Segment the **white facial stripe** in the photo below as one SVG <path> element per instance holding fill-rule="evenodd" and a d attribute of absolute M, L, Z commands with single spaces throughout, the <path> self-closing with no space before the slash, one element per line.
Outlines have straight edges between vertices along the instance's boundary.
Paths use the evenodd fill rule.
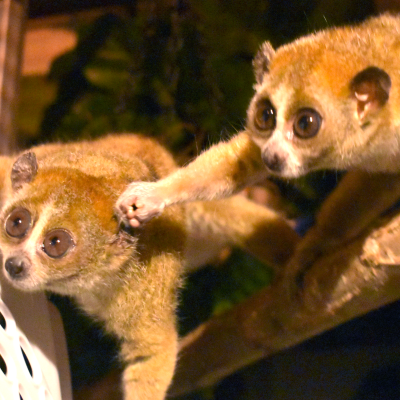
<path fill-rule="evenodd" d="M 16 241 L 12 239 L 4 240 L 0 243 L 0 245 L 3 255 L 3 262 L 4 262 L 11 257 L 18 257 L 23 256 L 31 261 L 31 266 L 28 274 L 25 279 L 18 281 L 12 281 L 18 286 L 27 290 L 39 287 L 42 283 L 43 279 L 46 279 L 46 271 L 42 269 L 36 269 L 37 263 L 33 261 L 37 258 L 38 246 L 39 246 L 43 232 L 45 226 L 54 215 L 52 202 L 45 204 L 45 205 L 41 211 L 39 219 L 35 223 L 32 229 L 24 239 Z M 9 204 L 8 210 L 12 210 L 12 204 Z M 7 273 L 4 274 L 7 278 Z"/>
<path fill-rule="evenodd" d="M 23 256 L 30 260 L 31 264 L 28 275 L 23 280 L 13 281 L 16 285 L 27 290 L 35 289 L 42 286 L 48 279 L 48 271 L 43 266 L 38 258 L 38 253 L 40 254 L 41 250 L 40 247 L 42 243 L 44 230 L 50 219 L 54 217 L 54 202 L 47 202 L 40 211 L 39 218 L 34 223 L 33 227 L 26 237 L 20 242 L 14 242 L 11 240 L 7 240 L 5 244 L 1 243 L 0 245 L 2 249 L 4 262 L 9 257 L 24 255 Z"/>
<path fill-rule="evenodd" d="M 271 172 L 285 178 L 294 178 L 304 174 L 315 168 L 313 162 L 319 158 L 321 150 L 321 145 L 314 147 L 311 141 L 307 143 L 295 137 L 293 130 L 293 115 L 291 115 L 296 109 L 304 107 L 313 107 L 313 102 L 308 103 L 303 98 L 298 96 L 292 82 L 289 81 L 290 76 L 286 75 L 279 82 L 268 76 L 257 88 L 257 92 L 249 108 L 249 115 L 250 119 L 248 125 L 253 134 L 252 136 L 254 141 L 261 149 L 267 164 L 269 159 L 273 164 L 275 156 L 279 161 L 279 170 Z M 263 98 L 268 98 L 276 109 L 276 126 L 273 132 L 268 135 L 258 132 L 252 120 L 255 109 L 255 105 Z M 321 163 L 318 159 L 318 165 L 315 164 L 317 169 L 321 167 Z M 311 93 L 310 100 L 315 97 Z M 296 89 L 302 91 L 302 86 Z M 324 117 L 321 122 L 324 124 Z"/>
<path fill-rule="evenodd" d="M 2 250 L 4 260 L 5 259 L 11 256 L 20 254 L 22 252 L 26 254 L 31 260 L 35 257 L 39 245 L 43 236 L 43 231 L 50 218 L 54 217 L 54 206 L 53 202 L 48 202 L 43 208 L 40 213 L 39 219 L 35 221 L 32 221 L 34 224 L 30 232 L 28 232 L 28 236 L 20 242 L 13 242 L 12 240 L 8 240 L 5 242 L 0 244 Z M 9 211 L 13 208 L 8 208 Z"/>
<path fill-rule="evenodd" d="M 39 218 L 35 221 L 29 237 L 23 244 L 23 250 L 28 256 L 32 261 L 36 256 L 36 254 L 41 243 L 43 236 L 45 227 L 50 219 L 54 217 L 54 213 L 55 207 L 53 202 L 49 201 L 41 208 Z"/>

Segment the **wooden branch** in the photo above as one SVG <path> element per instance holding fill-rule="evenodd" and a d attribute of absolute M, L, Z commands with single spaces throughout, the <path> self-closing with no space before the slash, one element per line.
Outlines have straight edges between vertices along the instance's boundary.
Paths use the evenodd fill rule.
<path fill-rule="evenodd" d="M 400 214 L 392 218 L 381 222 L 381 227 L 369 231 L 339 251 L 319 259 L 307 273 L 301 295 L 295 299 L 290 298 L 287 290 L 288 282 L 281 281 L 261 291 L 252 297 L 223 314 L 212 318 L 182 340 L 180 357 L 174 381 L 170 391 L 171 395 L 179 395 L 215 384 L 222 378 L 255 361 L 301 342 L 324 331 L 400 298 L 399 286 L 400 282 L 400 239 Z"/>

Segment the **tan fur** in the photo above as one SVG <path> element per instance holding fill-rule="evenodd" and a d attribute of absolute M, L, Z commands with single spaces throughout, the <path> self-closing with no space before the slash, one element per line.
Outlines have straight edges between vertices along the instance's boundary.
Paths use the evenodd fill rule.
<path fill-rule="evenodd" d="M 119 339 L 121 346 L 121 357 L 125 366 L 123 386 L 126 400 L 152 400 L 163 399 L 173 375 L 177 351 L 177 335 L 175 325 L 176 294 L 180 286 L 184 264 L 189 269 L 209 260 L 225 246 L 235 244 L 247 249 L 266 261 L 276 265 L 285 263 L 293 249 L 298 238 L 284 220 L 275 214 L 240 197 L 207 203 L 196 203 L 172 207 L 141 230 L 128 233 L 121 229 L 112 209 L 120 192 L 132 181 L 154 181 L 172 172 L 176 167 L 172 157 L 153 140 L 137 135 L 121 135 L 90 142 L 42 146 L 18 157 L 13 164 L 7 159 L 6 195 L 0 218 L 0 245 L 3 255 L 3 271 L 7 279 L 16 287 L 23 290 L 48 290 L 74 297 L 83 310 L 104 323 L 105 329 Z M 66 253 L 55 258 L 49 257 L 48 248 L 56 249 L 57 239 L 46 244 L 46 235 L 59 229 L 72 235 L 73 243 Z M 7 227 L 18 230 L 21 225 L 21 218 L 8 217 L 21 208 L 28 211 L 32 222 L 19 238 Z M 283 231 L 285 235 L 278 245 L 260 244 L 260 237 L 270 239 Z M 32 151 L 36 155 L 38 163 L 37 173 L 33 160 Z M 9 181 L 11 166 L 14 172 L 11 185 Z"/>
<path fill-rule="evenodd" d="M 218 144 L 199 156 L 194 162 L 155 184 L 131 184 L 116 203 L 122 218 L 135 227 L 159 214 L 168 205 L 199 199 L 215 199 L 235 192 L 244 186 L 271 175 L 288 178 L 298 177 L 314 170 L 329 169 L 342 169 L 351 170 L 317 215 L 316 223 L 301 242 L 292 263 L 292 269 L 304 269 L 323 253 L 354 237 L 378 215 L 400 197 L 400 67 L 400 16 L 382 15 L 355 26 L 330 29 L 301 38 L 274 51 L 268 42 L 264 43 L 254 61 L 256 80 L 255 93 L 249 105 L 246 130 L 233 137 L 229 142 Z M 316 129 L 306 130 L 314 125 Z"/>
<path fill-rule="evenodd" d="M 379 18 L 372 19 L 358 26 L 333 29 L 321 32 L 298 40 L 277 50 L 263 75 L 263 79 L 256 84 L 256 92 L 248 111 L 248 129 L 264 155 L 274 153 L 283 159 L 283 169 L 277 173 L 279 176 L 296 177 L 312 170 L 332 168 L 339 169 L 360 168 L 375 172 L 397 172 L 400 168 L 399 124 L 400 120 L 400 71 L 398 67 L 400 46 L 400 18 L 386 15 Z M 371 66 L 379 68 L 386 72 L 391 80 L 389 100 L 386 104 L 368 115 L 361 121 L 357 113 L 357 103 L 351 89 L 351 81 L 358 73 Z M 293 116 L 297 110 L 306 107 L 314 108 L 322 115 L 322 126 L 317 135 L 308 139 L 300 139 L 293 135 Z M 274 131 L 267 134 L 254 126 L 254 116 L 258 100 L 268 98 L 277 110 L 277 122 Z"/>

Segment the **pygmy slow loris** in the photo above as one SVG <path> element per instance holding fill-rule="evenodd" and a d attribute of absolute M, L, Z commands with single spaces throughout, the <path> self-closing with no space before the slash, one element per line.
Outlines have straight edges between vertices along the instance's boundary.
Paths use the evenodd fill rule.
<path fill-rule="evenodd" d="M 3 256 L 2 267 L 5 278 L 17 288 L 28 291 L 47 290 L 74 297 L 81 308 L 90 315 L 103 323 L 105 329 L 119 340 L 124 373 L 123 378 L 124 396 L 125 400 L 160 400 L 164 398 L 173 374 L 177 352 L 177 336 L 175 324 L 175 311 L 183 266 L 192 267 L 206 261 L 227 245 L 238 245 L 250 251 L 271 265 L 279 266 L 285 262 L 293 250 L 297 236 L 285 221 L 274 213 L 241 197 L 219 201 L 194 203 L 173 207 L 138 231 L 128 233 L 122 229 L 114 213 L 114 202 L 127 184 L 133 181 L 154 181 L 172 172 L 176 167 L 171 155 L 153 140 L 137 135 L 108 136 L 97 141 L 37 147 L 13 160 L 3 157 L 1 171 L 8 174 L 1 188 L 3 207 L 0 217 L 0 246 Z"/>
<path fill-rule="evenodd" d="M 214 199 L 228 195 L 248 185 L 272 175 L 284 178 L 295 178 L 316 170 L 328 169 L 351 170 L 323 205 L 316 218 L 315 224 L 300 243 L 292 262 L 300 270 L 310 265 L 318 256 L 355 237 L 377 216 L 400 197 L 400 117 L 400 16 L 382 15 L 355 26 L 329 29 L 299 39 L 276 50 L 267 42 L 263 44 L 253 63 L 256 77 L 255 93 L 249 105 L 246 128 L 229 141 L 216 145 L 198 157 L 195 161 L 166 178 L 153 184 L 135 183 L 129 186 L 116 204 L 123 219 L 135 227 L 162 212 L 165 206 L 197 199 Z"/>

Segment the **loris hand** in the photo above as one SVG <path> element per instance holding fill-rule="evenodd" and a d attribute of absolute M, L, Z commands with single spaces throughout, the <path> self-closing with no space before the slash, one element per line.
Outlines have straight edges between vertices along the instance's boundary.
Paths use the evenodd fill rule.
<path fill-rule="evenodd" d="M 165 207 L 164 199 L 157 194 L 155 182 L 134 182 L 129 185 L 116 202 L 116 212 L 120 220 L 134 228 L 137 228 L 154 217 L 160 215 Z"/>
<path fill-rule="evenodd" d="M 288 281 L 294 284 L 295 290 L 302 288 L 304 276 L 307 272 L 319 258 L 328 253 L 336 248 L 335 243 L 328 243 L 328 240 L 324 241 L 323 238 L 316 236 L 309 232 L 300 242 L 284 272 Z"/>

